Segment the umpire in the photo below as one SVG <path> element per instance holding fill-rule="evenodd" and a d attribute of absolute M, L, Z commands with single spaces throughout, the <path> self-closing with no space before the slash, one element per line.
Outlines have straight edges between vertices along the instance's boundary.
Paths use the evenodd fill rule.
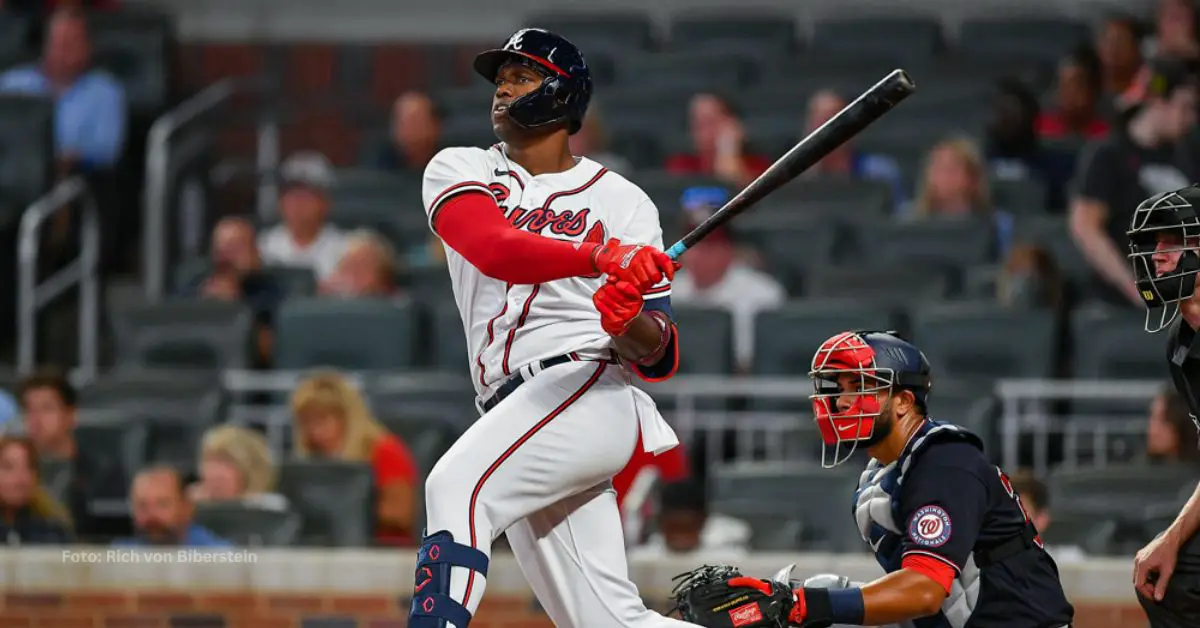
<path fill-rule="evenodd" d="M 1129 252 L 1138 291 L 1147 306 L 1145 329 L 1152 333 L 1169 328 L 1166 356 L 1174 385 L 1187 402 L 1194 422 L 1200 414 L 1200 344 L 1197 340 L 1197 331 L 1200 327 L 1200 295 L 1196 289 L 1200 274 L 1200 187 L 1192 186 L 1146 198 L 1136 209 L 1128 232 Z M 1200 627 L 1200 524 L 1200 486 L 1170 526 L 1136 555 L 1134 585 L 1153 628 Z"/>

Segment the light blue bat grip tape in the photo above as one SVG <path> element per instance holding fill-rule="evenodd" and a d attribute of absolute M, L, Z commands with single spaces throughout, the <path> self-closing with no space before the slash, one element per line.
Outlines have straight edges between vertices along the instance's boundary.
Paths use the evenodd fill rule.
<path fill-rule="evenodd" d="M 682 240 L 672 245 L 666 252 L 667 256 L 673 260 L 677 260 L 688 248 Z"/>

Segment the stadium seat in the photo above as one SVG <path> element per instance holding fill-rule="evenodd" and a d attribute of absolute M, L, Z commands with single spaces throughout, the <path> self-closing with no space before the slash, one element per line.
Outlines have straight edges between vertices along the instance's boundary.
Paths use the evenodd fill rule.
<path fill-rule="evenodd" d="M 300 535 L 301 519 L 296 513 L 251 506 L 236 502 L 203 502 L 198 504 L 195 510 L 195 522 L 213 531 L 216 535 L 242 547 L 288 547 L 298 543 Z"/>
<path fill-rule="evenodd" d="M 935 367 L 933 374 L 934 387 L 928 401 L 927 413 L 933 419 L 956 424 L 965 428 L 978 436 L 984 441 L 985 451 L 989 458 L 999 461 L 1002 455 L 999 447 L 998 402 L 991 392 L 992 383 L 957 378 L 957 374 L 940 370 Z"/>
<path fill-rule="evenodd" d="M 966 302 L 962 303 L 935 303 L 923 305 L 912 312 L 912 339 L 925 353 L 937 373 L 988 381 L 1003 377 L 1048 378 L 1053 376 L 1056 364 L 1057 324 L 1055 313 L 1047 310 L 1026 310 L 998 308 L 993 302 Z"/>
<path fill-rule="evenodd" d="M 1073 313 L 1071 323 L 1071 338 L 1073 347 L 1072 376 L 1083 379 L 1165 379 L 1168 373 L 1163 345 L 1148 338 L 1144 332 L 1144 313 L 1133 309 L 1083 308 Z"/>
<path fill-rule="evenodd" d="M 100 494 L 87 490 L 89 500 L 104 500 L 124 498 L 134 476 L 147 463 L 148 431 L 146 423 L 135 419 L 106 419 L 102 420 L 81 420 L 75 429 L 75 437 L 81 458 L 86 459 L 90 466 L 86 470 L 86 484 L 107 487 L 121 487 L 121 494 Z"/>
<path fill-rule="evenodd" d="M 809 299 L 789 302 L 779 308 L 760 312 L 756 321 L 755 345 L 752 372 L 757 375 L 791 375 L 808 376 L 813 356 L 820 344 L 837 333 L 853 329 L 874 329 L 885 330 L 893 328 L 896 322 L 888 311 L 877 308 L 866 308 L 858 301 Z"/>
<path fill-rule="evenodd" d="M 1022 216 L 1017 222 L 1015 238 L 1017 242 L 1037 245 L 1050 253 L 1061 274 L 1079 288 L 1090 289 L 1093 284 L 1091 267 L 1071 236 L 1065 216 L 1052 215 L 1048 216 Z"/>
<path fill-rule="evenodd" d="M 34 56 L 28 47 L 28 36 L 32 29 L 32 25 L 29 17 L 9 11 L 0 13 L 0 72 L 13 65 L 27 61 Z"/>
<path fill-rule="evenodd" d="M 1052 550 L 1056 547 L 1077 547 L 1087 554 L 1099 556 L 1110 554 L 1116 541 L 1120 523 L 1112 518 L 1099 517 L 1093 512 L 1073 512 L 1069 510 L 1060 510 L 1056 508 L 1053 514 L 1052 524 L 1046 531 L 1040 531 L 1044 542 Z"/>
<path fill-rule="evenodd" d="M 282 287 L 286 295 L 290 298 L 298 298 L 315 296 L 317 289 L 317 280 L 313 271 L 309 268 L 276 266 L 270 266 L 263 269 L 263 272 L 275 282 Z"/>
<path fill-rule="evenodd" d="M 144 417 L 186 418 L 193 417 L 204 423 L 213 423 L 218 420 L 222 402 L 220 383 L 216 373 L 192 371 L 174 371 L 162 369 L 118 369 L 107 373 L 79 387 L 78 402 L 82 408 L 119 411 L 126 414 Z"/>
<path fill-rule="evenodd" d="M 820 56 L 857 57 L 883 57 L 896 62 L 927 59 L 938 53 L 943 45 L 941 26 L 937 17 L 861 17 L 821 19 L 814 25 L 812 38 L 809 48 L 812 53 Z"/>
<path fill-rule="evenodd" d="M 350 200 L 372 200 L 395 204 L 401 199 L 415 199 L 419 202 L 421 191 L 421 180 L 417 176 L 380 171 L 375 169 L 348 168 L 339 170 L 336 176 L 336 183 L 331 194 L 331 202 L 335 210 L 339 202 Z"/>
<path fill-rule="evenodd" d="M 143 117 L 156 115 L 171 103 L 171 65 L 173 57 L 174 33 L 173 18 L 167 14 L 143 10 L 114 12 L 97 12 L 88 16 L 97 65 L 114 75 L 124 86 L 129 107 L 134 114 Z"/>
<path fill-rule="evenodd" d="M 1048 192 L 1045 185 L 1039 181 L 1033 180 L 995 180 L 990 183 L 994 206 L 1011 213 L 1019 217 L 1023 216 L 1045 214 L 1048 209 Z"/>
<path fill-rule="evenodd" d="M 46 99 L 23 96 L 0 95 L 0 226 L 11 224 L 28 205 L 50 189 L 53 179 L 54 149 L 52 130 L 54 111 L 53 103 Z"/>
<path fill-rule="evenodd" d="M 802 522 L 801 536 L 806 550 L 818 549 L 832 551 L 854 550 L 861 547 L 862 540 L 854 523 L 850 508 L 861 470 L 853 465 L 826 470 L 817 465 L 788 463 L 737 463 L 717 466 L 712 471 L 712 510 L 733 516 L 794 516 Z M 812 504 L 821 504 L 827 507 L 813 508 Z M 844 507 L 828 507 L 841 503 Z"/>
<path fill-rule="evenodd" d="M 855 231 L 857 250 L 873 263 L 882 265 L 903 264 L 914 262 L 959 267 L 990 262 L 995 258 L 995 235 L 991 224 L 985 220 L 965 219 L 925 219 L 906 221 L 864 221 L 857 224 Z"/>
<path fill-rule="evenodd" d="M 431 309 L 432 343 L 431 353 L 434 368 L 443 372 L 468 372 L 468 361 L 473 358 L 468 350 L 460 312 L 455 302 L 442 302 L 434 305 Z"/>
<path fill-rule="evenodd" d="M 772 195 L 772 204 L 791 204 L 798 212 L 812 215 L 844 217 L 848 213 L 850 217 L 871 216 L 883 216 L 891 213 L 893 200 L 891 187 L 886 183 L 878 181 L 859 181 L 830 177 L 831 178 L 798 179 L 784 186 Z"/>
<path fill-rule="evenodd" d="M 415 458 L 422 477 L 427 476 L 435 464 L 457 439 L 460 433 L 442 417 L 433 416 L 423 417 L 408 413 L 392 415 L 381 411 L 378 416 L 380 421 L 394 434 L 403 440 Z"/>
<path fill-rule="evenodd" d="M 371 468 L 364 464 L 329 461 L 292 460 L 283 462 L 280 466 L 278 491 L 288 499 L 290 506 L 301 518 L 300 544 L 312 546 L 361 547 L 371 545 L 375 523 L 375 494 Z"/>
<path fill-rule="evenodd" d="M 659 89 L 678 89 L 693 93 L 698 91 L 730 89 L 739 86 L 749 84 L 752 75 L 751 62 L 744 58 L 733 55 L 703 52 L 685 53 L 662 53 L 646 55 L 628 55 L 618 58 L 616 69 L 616 80 L 618 85 L 627 86 L 650 84 Z"/>
<path fill-rule="evenodd" d="M 691 187 L 728 187 L 710 177 L 677 175 L 663 171 L 645 171 L 635 173 L 631 180 L 642 188 L 655 204 L 659 212 L 666 240 L 671 238 L 666 235 L 677 233 L 679 226 L 679 218 L 681 211 L 680 200 L 684 191 Z"/>
<path fill-rule="evenodd" d="M 742 516 L 738 518 L 749 524 L 751 529 L 750 546 L 751 550 L 766 552 L 798 552 L 803 545 L 804 522 L 797 517 L 775 516 L 766 515 L 764 516 Z"/>
<path fill-rule="evenodd" d="M 688 107 L 694 93 L 663 87 L 652 83 L 648 84 L 624 86 L 616 85 L 597 95 L 595 102 L 601 112 L 609 131 L 614 134 L 638 132 L 651 135 L 661 135 L 664 131 L 681 132 L 687 128 Z M 661 167 L 660 163 L 653 167 Z"/>
<path fill-rule="evenodd" d="M 679 328 L 680 373 L 699 374 L 725 374 L 731 372 L 734 364 L 733 347 L 733 327 L 731 314 L 727 310 L 714 308 L 696 307 L 679 304 L 674 306 L 675 319 Z"/>
<path fill-rule="evenodd" d="M 407 288 L 410 296 L 417 302 L 427 307 L 434 307 L 444 303 L 455 304 L 450 274 L 445 266 L 430 266 L 421 268 L 413 268 L 403 272 L 400 279 Z"/>
<path fill-rule="evenodd" d="M 210 425 L 197 420 L 161 419 L 147 419 L 147 462 L 157 464 L 168 464 L 187 474 L 198 472 L 200 449 L 204 434 Z"/>
<path fill-rule="evenodd" d="M 1195 468 L 1185 464 L 1160 465 L 1143 463 L 1076 469 L 1059 469 L 1046 478 L 1055 510 L 1109 514 L 1114 517 L 1139 517 L 1144 507 L 1150 504 L 1176 500 L 1180 487 L 1195 480 Z"/>
<path fill-rule="evenodd" d="M 775 213 L 758 214 L 751 212 L 740 217 L 736 223 L 735 228 L 739 240 L 743 240 L 763 254 L 767 261 L 770 272 L 784 283 L 790 293 L 799 295 L 805 269 L 832 264 L 839 241 L 839 228 L 833 221 L 807 216 L 785 217 Z"/>
<path fill-rule="evenodd" d="M 965 19 L 960 26 L 957 51 L 965 57 L 984 60 L 1003 60 L 1011 64 L 1022 61 L 1044 61 L 1052 64 L 1077 45 L 1088 43 L 1090 39 L 1090 32 L 1086 24 L 1073 20 L 1058 18 L 1019 17 L 1007 18 L 984 17 Z"/>
<path fill-rule="evenodd" d="M 598 53 L 619 54 L 647 50 L 653 43 L 653 26 L 649 15 L 638 12 L 607 12 L 601 11 L 589 12 L 580 11 L 576 12 L 556 12 L 551 14 L 530 17 L 525 23 L 552 31 L 568 39 L 587 54 Z"/>
<path fill-rule="evenodd" d="M 671 23 L 669 47 L 673 50 L 682 51 L 702 49 L 707 51 L 744 54 L 749 56 L 762 58 L 791 54 L 797 47 L 797 28 L 792 16 L 785 14 L 758 13 L 739 10 L 738 12 L 689 12 L 674 18 Z"/>
<path fill-rule="evenodd" d="M 806 273 L 805 294 L 810 297 L 853 300 L 858 302 L 858 309 L 870 304 L 897 305 L 907 305 L 917 302 L 946 299 L 953 293 L 955 283 L 951 272 L 945 269 L 915 263 L 888 266 L 859 263 L 817 267 Z"/>
<path fill-rule="evenodd" d="M 412 367 L 416 361 L 417 318 L 414 304 L 390 300 L 361 299 L 347 300 L 304 299 L 288 301 L 280 308 L 276 318 L 275 366 L 284 369 L 302 369 L 322 366 L 358 370 L 404 369 Z M 328 334 L 331 329 L 339 330 L 339 334 Z"/>
<path fill-rule="evenodd" d="M 253 313 L 243 304 L 209 300 L 178 299 L 155 304 L 128 304 L 111 310 L 111 320 L 114 333 L 117 365 L 124 367 L 153 368 L 243 369 L 250 367 L 254 325 Z"/>

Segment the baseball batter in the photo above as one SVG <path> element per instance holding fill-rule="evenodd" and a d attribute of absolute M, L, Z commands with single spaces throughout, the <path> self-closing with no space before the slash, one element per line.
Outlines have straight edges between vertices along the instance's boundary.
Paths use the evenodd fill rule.
<path fill-rule="evenodd" d="M 648 611 L 627 575 L 622 529 L 611 479 L 629 461 L 640 432 L 645 451 L 659 453 L 679 443 L 646 394 L 631 385 L 631 372 L 652 381 L 670 378 L 678 363 L 676 335 L 669 304 L 669 287 L 675 265 L 663 252 L 657 208 L 641 189 L 598 163 L 570 155 L 567 137 L 581 127 L 593 86 L 582 53 L 565 39 L 541 29 L 525 29 L 514 34 L 501 49 L 479 54 L 474 69 L 496 85 L 490 117 L 500 143 L 488 149 L 452 148 L 440 152 L 427 167 L 422 190 L 431 228 L 442 238 L 467 341 L 480 418 L 439 461 L 426 481 L 427 531 L 419 553 L 409 628 L 467 627 L 484 594 L 492 542 L 503 532 L 536 595 L 556 625 L 575 628 L 692 626 Z"/>

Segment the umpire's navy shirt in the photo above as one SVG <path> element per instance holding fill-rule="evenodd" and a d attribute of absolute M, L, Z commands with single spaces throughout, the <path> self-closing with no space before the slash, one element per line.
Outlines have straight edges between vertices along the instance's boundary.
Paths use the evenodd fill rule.
<path fill-rule="evenodd" d="M 902 565 L 929 575 L 944 585 L 959 575 L 974 551 L 1000 543 L 1022 533 L 1028 519 L 1006 476 L 986 459 L 982 451 L 968 441 L 928 443 L 907 472 L 901 485 L 898 505 L 905 532 L 898 549 Z M 1056 628 L 1072 623 L 1073 610 L 1062 589 L 1056 564 L 1044 550 L 1035 547 L 984 568 L 976 607 L 967 624 L 967 628 Z M 945 626 L 945 618 L 939 617 L 914 621 L 918 628 Z"/>

